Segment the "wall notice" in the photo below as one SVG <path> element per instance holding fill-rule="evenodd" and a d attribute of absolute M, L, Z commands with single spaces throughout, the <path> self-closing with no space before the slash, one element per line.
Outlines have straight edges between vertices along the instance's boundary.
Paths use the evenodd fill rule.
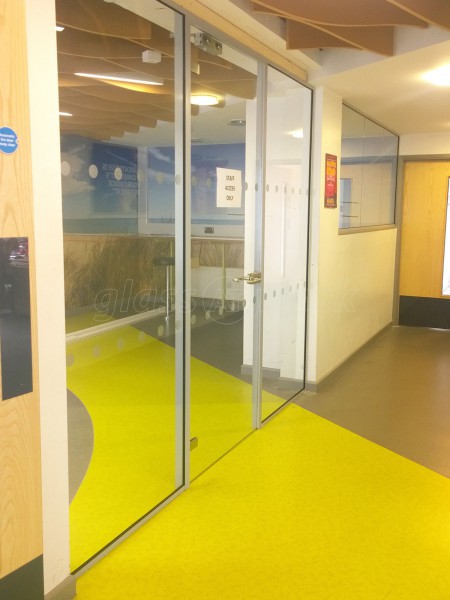
<path fill-rule="evenodd" d="M 240 170 L 221 168 L 217 168 L 217 207 L 227 207 L 240 208 L 242 204 L 242 173 Z"/>
<path fill-rule="evenodd" d="M 325 208 L 337 208 L 337 157 L 330 154 L 326 154 L 325 169 L 325 199 L 324 204 Z"/>
<path fill-rule="evenodd" d="M 18 140 L 17 135 L 15 131 L 8 127 L 0 127 L 0 152 L 7 154 L 12 154 L 17 150 L 18 146 Z"/>

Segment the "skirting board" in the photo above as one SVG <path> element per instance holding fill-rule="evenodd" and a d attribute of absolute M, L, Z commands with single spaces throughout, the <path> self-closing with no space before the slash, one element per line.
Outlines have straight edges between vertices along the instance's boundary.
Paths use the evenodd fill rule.
<path fill-rule="evenodd" d="M 44 587 L 43 574 L 43 556 L 41 555 L 0 579 L 0 600 L 42 600 Z"/>
<path fill-rule="evenodd" d="M 44 596 L 44 600 L 71 600 L 75 598 L 76 594 L 76 578 L 71 575 L 68 577 L 56 587 Z"/>
<path fill-rule="evenodd" d="M 362 351 L 370 344 L 376 340 L 392 328 L 393 324 L 392 321 L 368 340 L 361 346 L 340 363 L 330 372 L 317 382 L 307 381 L 306 383 L 305 390 L 309 392 L 318 393 L 323 386 L 334 378 L 346 364 Z"/>
<path fill-rule="evenodd" d="M 438 298 L 420 297 L 400 296 L 399 311 L 399 324 L 407 326 L 436 328 L 443 329 L 450 329 L 450 298 L 446 297 Z"/>

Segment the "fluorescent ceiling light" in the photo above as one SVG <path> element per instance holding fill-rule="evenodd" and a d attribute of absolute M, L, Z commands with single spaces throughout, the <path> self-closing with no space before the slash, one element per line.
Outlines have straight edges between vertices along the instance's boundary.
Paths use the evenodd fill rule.
<path fill-rule="evenodd" d="M 191 97 L 191 104 L 201 106 L 213 106 L 219 104 L 219 100 L 216 96 L 210 95 L 194 95 L 192 96 Z"/>
<path fill-rule="evenodd" d="M 145 75 L 135 77 L 131 75 L 127 75 L 126 73 L 116 73 L 104 74 L 86 73 L 78 72 L 74 74 L 77 76 L 101 80 L 122 82 L 129 83 L 149 85 L 163 85 L 164 81 L 158 77 L 150 76 L 146 77 Z"/>
<path fill-rule="evenodd" d="M 62 26 L 56 26 L 56 28 L 55 28 L 57 32 L 60 32 L 64 30 L 66 28 Z"/>
<path fill-rule="evenodd" d="M 71 117 L 73 116 L 73 114 L 68 112 L 64 112 L 60 111 L 59 114 L 60 116 Z"/>
<path fill-rule="evenodd" d="M 423 79 L 434 85 L 439 86 L 450 86 L 450 65 L 445 65 L 445 66 L 438 68 L 428 72 L 423 75 Z"/>

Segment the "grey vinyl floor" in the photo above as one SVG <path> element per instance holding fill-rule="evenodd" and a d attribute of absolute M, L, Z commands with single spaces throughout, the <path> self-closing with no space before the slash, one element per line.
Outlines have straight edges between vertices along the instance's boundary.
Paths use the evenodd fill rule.
<path fill-rule="evenodd" d="M 304 392 L 295 398 L 297 404 L 357 434 L 445 476 L 450 478 L 450 331 L 410 327 L 393 327 L 361 350 L 320 387 L 318 393 Z"/>

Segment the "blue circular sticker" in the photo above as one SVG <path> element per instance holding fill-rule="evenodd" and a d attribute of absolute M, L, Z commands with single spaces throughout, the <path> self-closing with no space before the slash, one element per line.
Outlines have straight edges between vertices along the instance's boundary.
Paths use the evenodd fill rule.
<path fill-rule="evenodd" d="M 17 150 L 18 146 L 18 140 L 17 135 L 15 131 L 8 127 L 0 127 L 0 152 L 7 154 L 12 154 Z"/>

